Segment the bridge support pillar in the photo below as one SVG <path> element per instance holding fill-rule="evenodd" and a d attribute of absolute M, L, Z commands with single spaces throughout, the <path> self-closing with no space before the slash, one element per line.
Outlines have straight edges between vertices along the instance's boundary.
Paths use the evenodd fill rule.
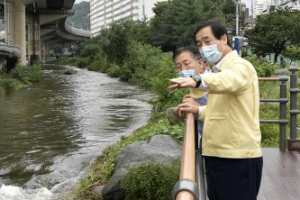
<path fill-rule="evenodd" d="M 39 61 L 41 61 L 41 53 L 40 34 L 40 30 L 39 15 L 34 13 L 30 14 L 30 19 L 28 25 L 28 48 L 29 62 L 31 66 Z"/>
<path fill-rule="evenodd" d="M 43 62 L 46 63 L 48 62 L 49 51 L 48 47 L 49 49 L 47 42 L 48 41 L 43 41 L 45 42 L 42 42 L 43 57 Z"/>
<path fill-rule="evenodd" d="M 9 17 L 8 18 L 7 22 L 8 28 L 8 32 L 6 36 L 7 42 L 12 45 L 20 47 L 21 51 L 18 55 L 16 55 L 18 58 L 18 62 L 23 65 L 25 66 L 26 64 L 26 34 L 25 13 L 25 5 L 23 4 L 23 0 L 14 0 L 13 2 L 9 1 L 5 4 L 7 8 L 5 8 L 8 12 Z"/>

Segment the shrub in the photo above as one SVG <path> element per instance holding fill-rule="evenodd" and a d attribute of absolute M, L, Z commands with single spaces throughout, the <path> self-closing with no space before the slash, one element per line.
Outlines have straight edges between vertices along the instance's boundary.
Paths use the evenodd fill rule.
<path fill-rule="evenodd" d="M 98 55 L 101 51 L 101 49 L 99 45 L 97 44 L 88 44 L 83 47 L 83 48 L 80 52 L 80 56 L 82 57 L 91 59 L 93 61 L 97 54 Z"/>
<path fill-rule="evenodd" d="M 119 66 L 116 64 L 110 64 L 110 66 L 108 70 L 107 71 L 108 76 L 113 77 L 119 77 L 120 75 L 120 71 L 121 71 Z M 123 69 L 122 73 L 125 73 L 125 70 Z"/>
<path fill-rule="evenodd" d="M 66 58 L 62 58 L 55 60 L 55 64 L 60 65 L 66 65 L 77 66 L 77 63 L 79 59 L 79 57 L 68 57 Z"/>
<path fill-rule="evenodd" d="M 15 91 L 16 87 L 18 84 L 16 80 L 12 79 L 1 79 L 0 77 L 0 93 L 1 95 L 13 92 Z"/>
<path fill-rule="evenodd" d="M 151 84 L 151 78 L 156 76 L 160 68 L 160 61 L 163 54 L 160 49 L 147 44 L 143 44 L 139 42 L 132 40 L 129 45 L 127 54 L 129 55 L 125 58 L 124 63 L 121 69 L 120 80 L 129 82 L 137 85 L 144 88 L 150 88 Z"/>
<path fill-rule="evenodd" d="M 81 68 L 85 68 L 88 67 L 88 66 L 90 62 L 91 61 L 87 58 L 80 58 L 77 63 L 77 67 Z"/>
<path fill-rule="evenodd" d="M 243 58 L 247 60 L 254 66 L 254 67 L 257 72 L 258 76 L 261 77 L 269 77 L 273 74 L 274 70 L 274 65 L 266 61 L 258 61 L 257 57 L 255 56 L 247 56 Z"/>
<path fill-rule="evenodd" d="M 43 78 L 43 74 L 41 68 L 42 67 L 38 64 L 35 64 L 35 65 L 27 67 L 21 66 L 22 65 L 17 65 L 11 72 L 12 78 L 16 79 L 21 82 L 25 84 L 33 83 L 37 83 Z"/>
<path fill-rule="evenodd" d="M 260 75 L 258 76 L 263 77 L 271 77 L 272 73 L 273 75 L 274 69 L 274 68 L 272 64 L 267 62 L 263 62 L 260 66 L 256 67 L 262 69 Z"/>
<path fill-rule="evenodd" d="M 282 52 L 282 56 L 283 55 L 290 58 L 294 58 L 300 60 L 300 47 L 298 46 L 291 46 L 293 45 L 286 47 L 284 51 Z"/>
<path fill-rule="evenodd" d="M 105 73 L 109 70 L 108 69 L 110 66 L 109 62 L 108 62 L 106 54 L 102 51 L 98 53 L 95 57 L 94 61 L 88 66 L 88 70 L 94 71 L 98 71 L 104 73 Z"/>
<path fill-rule="evenodd" d="M 16 79 L 25 84 L 28 84 L 29 83 L 28 76 L 29 70 L 27 69 L 28 68 L 20 65 L 17 65 L 16 68 L 14 68 L 11 72 L 12 78 Z"/>
<path fill-rule="evenodd" d="M 149 163 L 145 163 L 131 169 L 125 177 L 121 180 L 121 186 L 125 191 L 126 200 L 171 200 L 172 198 L 172 190 L 174 186 L 179 179 L 180 168 L 180 164 L 179 160 L 174 160 L 171 165 L 162 164 L 156 163 L 152 161 Z"/>
<path fill-rule="evenodd" d="M 43 77 L 43 73 L 41 67 L 41 65 L 37 64 L 34 65 L 29 67 L 28 68 L 29 72 L 28 73 L 28 78 L 29 82 L 33 83 L 37 83 L 41 81 Z"/>

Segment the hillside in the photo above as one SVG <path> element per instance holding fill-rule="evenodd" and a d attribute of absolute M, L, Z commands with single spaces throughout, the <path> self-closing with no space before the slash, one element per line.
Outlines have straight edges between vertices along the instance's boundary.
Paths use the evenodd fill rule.
<path fill-rule="evenodd" d="M 66 21 L 69 25 L 79 29 L 88 30 L 89 30 L 90 26 L 90 15 L 89 17 L 90 9 L 90 2 L 86 2 L 84 1 L 78 4 L 74 4 L 73 8 L 71 9 L 75 11 L 75 14 L 71 16 L 68 17 Z"/>

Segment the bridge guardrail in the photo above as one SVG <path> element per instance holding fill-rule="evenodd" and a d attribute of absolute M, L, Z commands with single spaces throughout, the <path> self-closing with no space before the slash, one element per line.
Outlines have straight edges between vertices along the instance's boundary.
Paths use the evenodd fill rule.
<path fill-rule="evenodd" d="M 46 9 L 44 10 L 39 10 L 39 14 L 42 15 L 54 15 L 52 14 L 61 15 L 73 15 L 75 12 L 71 9 L 60 9 L 62 10 L 56 9 Z"/>
<path fill-rule="evenodd" d="M 75 34 L 76 35 L 87 37 L 90 37 L 91 33 L 90 35 L 90 31 L 82 30 L 75 28 L 71 26 L 66 23 L 65 24 L 65 29 L 71 33 Z"/>

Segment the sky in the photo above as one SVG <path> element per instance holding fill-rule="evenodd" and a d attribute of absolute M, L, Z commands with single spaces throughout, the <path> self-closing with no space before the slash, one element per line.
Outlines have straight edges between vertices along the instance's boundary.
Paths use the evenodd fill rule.
<path fill-rule="evenodd" d="M 246 7 L 249 8 L 251 8 L 251 0 L 241 0 L 242 3 L 246 3 Z M 85 1 L 89 2 L 91 0 L 75 0 L 76 5 L 77 4 L 83 1 Z"/>
<path fill-rule="evenodd" d="M 251 0 L 241 0 L 242 3 L 246 3 L 246 7 L 249 8 L 251 7 Z M 78 1 L 79 0 L 77 0 L 77 1 Z"/>
<path fill-rule="evenodd" d="M 246 3 L 246 7 L 249 8 L 251 7 L 251 0 L 241 0 L 242 3 Z M 84 1 L 90 1 L 88 0 L 75 0 L 75 2 L 76 4 L 81 2 Z"/>
<path fill-rule="evenodd" d="M 89 0 L 75 0 L 76 5 L 77 4 L 83 1 L 85 1 L 89 2 Z"/>

